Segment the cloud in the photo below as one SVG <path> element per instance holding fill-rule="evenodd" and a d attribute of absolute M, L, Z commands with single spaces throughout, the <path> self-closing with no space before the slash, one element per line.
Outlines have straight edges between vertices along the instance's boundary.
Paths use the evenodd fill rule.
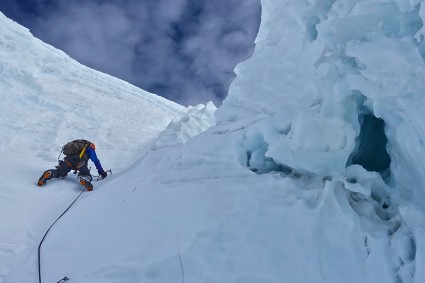
<path fill-rule="evenodd" d="M 203 103 L 212 100 L 218 105 L 223 99 L 234 76 L 233 70 L 236 64 L 248 58 L 254 49 L 254 40 L 260 21 L 260 0 L 220 0 L 210 1 L 188 0 L 129 0 L 125 1 L 111 0 L 77 0 L 71 1 L 31 0 L 21 0 L 22 5 L 9 4 L 23 15 L 30 2 L 34 14 L 38 16 L 27 22 L 32 32 L 38 37 L 64 51 L 83 64 L 126 80 L 142 88 L 184 105 Z M 14 0 L 1 0 L 12 3 Z"/>

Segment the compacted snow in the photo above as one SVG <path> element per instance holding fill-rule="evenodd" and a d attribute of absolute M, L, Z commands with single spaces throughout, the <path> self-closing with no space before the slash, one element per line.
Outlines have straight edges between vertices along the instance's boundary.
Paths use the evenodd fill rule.
<path fill-rule="evenodd" d="M 77 64 L 62 53 L 37 41 L 24 29 L 0 15 L 1 95 L 0 146 L 3 162 L 0 181 L 0 282 L 37 282 L 37 246 L 48 227 L 80 193 L 81 188 L 72 173 L 64 180 L 51 181 L 41 189 L 34 184 L 43 170 L 53 166 L 62 145 L 70 139 L 83 137 L 95 142 L 103 165 L 115 173 L 96 183 L 94 192 L 85 192 L 51 230 L 41 248 L 41 274 L 44 282 L 57 282 L 66 275 L 73 282 L 232 282 L 236 283 L 325 282 L 425 282 L 425 180 L 423 176 L 425 152 L 424 98 L 425 86 L 423 18 L 425 9 L 420 0 L 380 0 L 292 1 L 262 0 L 262 21 L 253 57 L 237 66 L 237 75 L 223 104 L 217 111 L 212 103 L 184 108 Z"/>

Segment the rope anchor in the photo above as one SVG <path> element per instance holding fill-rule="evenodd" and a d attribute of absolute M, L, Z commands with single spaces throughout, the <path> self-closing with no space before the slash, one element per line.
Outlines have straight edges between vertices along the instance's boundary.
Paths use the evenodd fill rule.
<path fill-rule="evenodd" d="M 62 283 L 67 281 L 70 280 L 69 278 L 65 276 L 65 277 L 58 281 L 57 283 Z"/>

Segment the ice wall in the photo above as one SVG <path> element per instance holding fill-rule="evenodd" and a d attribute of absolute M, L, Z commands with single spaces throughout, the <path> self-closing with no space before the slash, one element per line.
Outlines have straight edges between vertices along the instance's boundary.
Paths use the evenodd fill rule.
<path fill-rule="evenodd" d="M 425 2 L 417 0 L 364 0 L 298 0 L 290 1 L 262 0 L 262 22 L 256 41 L 256 48 L 253 57 L 237 66 L 237 77 L 231 86 L 228 96 L 216 115 L 218 125 L 238 121 L 247 125 L 247 137 L 262 150 L 250 149 L 250 154 L 260 155 L 268 163 L 302 172 L 343 177 L 351 164 L 358 164 L 370 171 L 376 171 L 391 188 L 404 199 L 425 207 L 425 164 L 425 136 L 424 113 L 425 73 L 424 62 L 425 52 L 423 20 L 425 13 Z"/>

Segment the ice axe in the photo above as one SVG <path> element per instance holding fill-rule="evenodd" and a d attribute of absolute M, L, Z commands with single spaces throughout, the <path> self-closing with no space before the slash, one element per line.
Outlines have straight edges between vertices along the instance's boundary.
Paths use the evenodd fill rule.
<path fill-rule="evenodd" d="M 99 175 L 95 176 L 93 176 L 97 178 L 96 181 L 98 181 L 103 179 L 105 178 L 103 178 Z M 112 174 L 112 170 L 110 169 L 105 171 L 107 173 L 108 173 Z"/>

